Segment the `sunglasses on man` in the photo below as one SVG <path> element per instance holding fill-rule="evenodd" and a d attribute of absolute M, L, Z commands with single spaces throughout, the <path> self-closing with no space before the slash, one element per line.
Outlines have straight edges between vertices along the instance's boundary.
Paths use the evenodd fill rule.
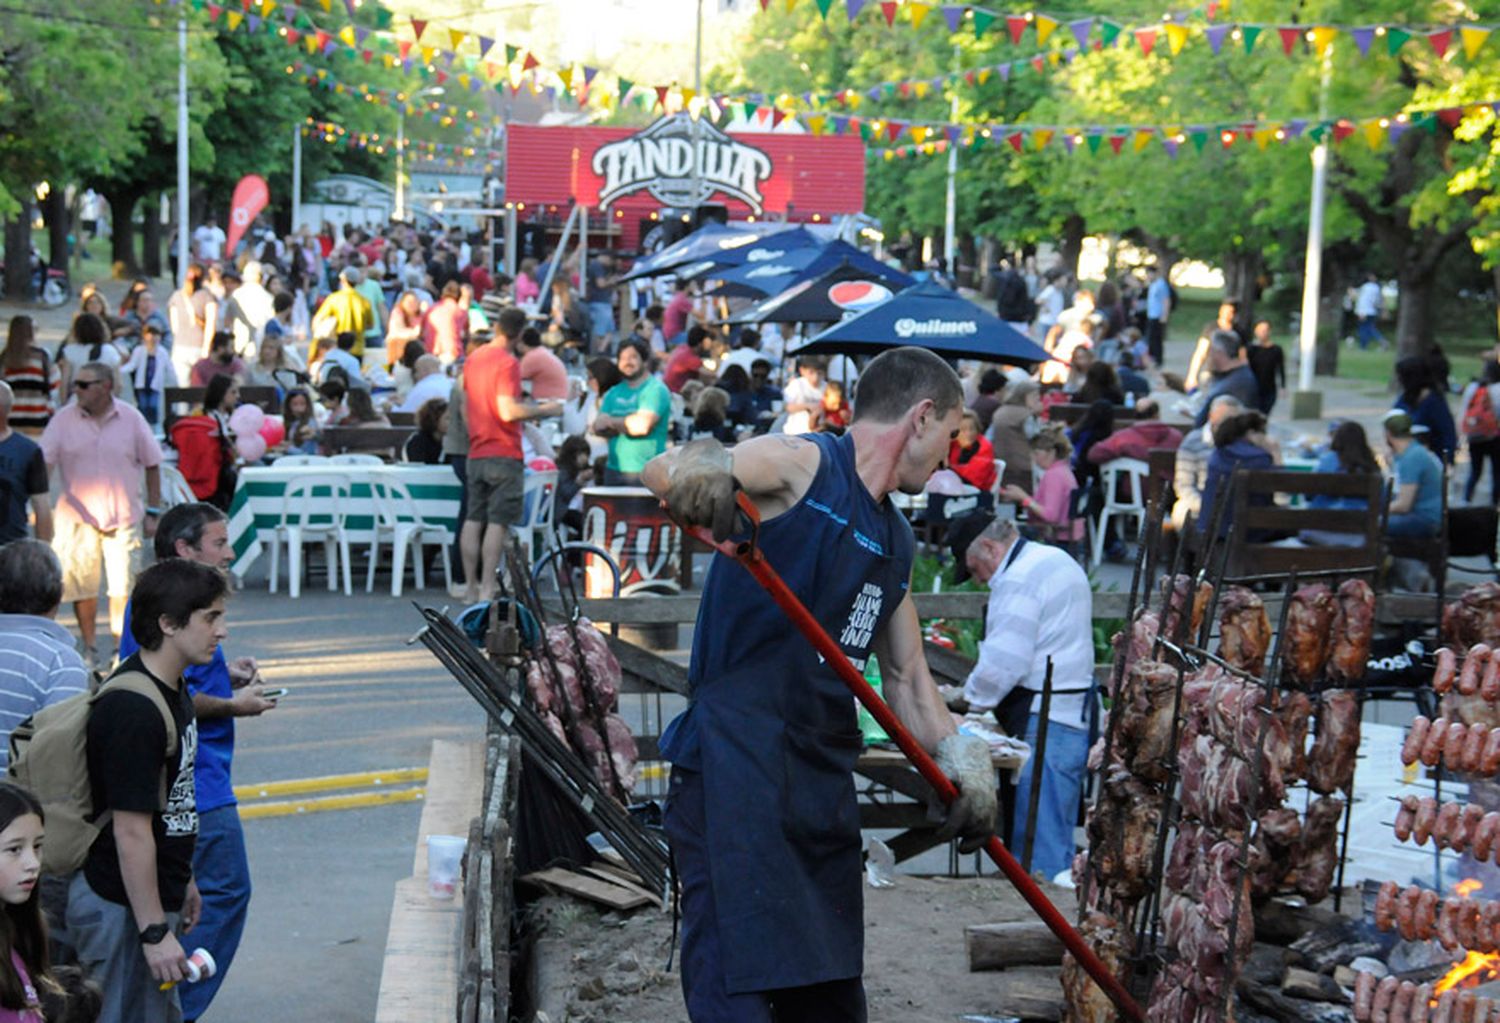
<path fill-rule="evenodd" d="M 86 390 L 94 385 L 102 383 L 102 380 L 75 380 L 72 385 L 75 390 Z"/>

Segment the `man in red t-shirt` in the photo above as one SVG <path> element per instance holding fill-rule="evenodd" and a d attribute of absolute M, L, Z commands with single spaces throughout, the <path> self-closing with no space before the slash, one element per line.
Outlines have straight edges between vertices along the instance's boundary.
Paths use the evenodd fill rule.
<path fill-rule="evenodd" d="M 664 382 L 672 393 L 680 393 L 686 382 L 693 379 L 700 379 L 707 383 L 712 383 L 715 374 L 704 369 L 704 359 L 710 352 L 710 335 L 707 329 L 694 325 L 688 332 L 687 342 L 674 350 L 663 373 Z"/>
<path fill-rule="evenodd" d="M 521 425 L 523 420 L 561 415 L 562 403 L 529 404 L 521 401 L 520 365 L 511 350 L 526 325 L 526 315 L 512 306 L 498 316 L 499 336 L 468 355 L 462 373 L 469 442 L 465 520 L 459 539 L 466 582 L 465 602 L 491 600 L 496 593 L 496 575 L 505 542 L 506 528 L 522 521 L 524 473 Z"/>

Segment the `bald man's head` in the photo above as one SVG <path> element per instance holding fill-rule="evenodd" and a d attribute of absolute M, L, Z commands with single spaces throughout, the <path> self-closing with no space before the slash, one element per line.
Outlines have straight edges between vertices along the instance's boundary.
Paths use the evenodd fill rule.
<path fill-rule="evenodd" d="M 3 381 L 0 381 L 0 419 L 7 417 L 13 407 L 14 401 L 13 391 L 9 385 Z"/>

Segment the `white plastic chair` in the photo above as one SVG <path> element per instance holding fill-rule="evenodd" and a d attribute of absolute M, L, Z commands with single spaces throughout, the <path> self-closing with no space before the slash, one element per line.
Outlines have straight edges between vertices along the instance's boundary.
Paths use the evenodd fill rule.
<path fill-rule="evenodd" d="M 425 588 L 422 549 L 427 543 L 438 546 L 447 589 L 451 591 L 453 586 L 448 549 L 454 541 L 454 534 L 447 525 L 426 522 L 407 485 L 396 481 L 377 478 L 370 482 L 375 518 L 368 558 L 366 592 L 372 592 L 381 543 L 388 543 L 392 550 L 391 596 L 398 597 L 402 594 L 408 551 L 411 557 L 415 582 L 418 589 Z"/>
<path fill-rule="evenodd" d="M 555 538 L 554 525 L 558 471 L 526 472 L 523 493 L 523 521 L 514 528 L 526 552 L 528 562 L 533 562 L 539 551 L 544 551 L 552 546 Z"/>
<path fill-rule="evenodd" d="M 198 500 L 181 473 L 175 466 L 164 463 L 160 466 L 161 492 L 161 505 L 166 508 L 186 503 L 194 503 Z"/>
<path fill-rule="evenodd" d="M 363 453 L 341 453 L 328 456 L 328 465 L 358 465 L 362 466 L 369 465 L 379 466 L 386 464 L 383 459 L 376 455 Z"/>
<path fill-rule="evenodd" d="M 336 566 L 342 565 L 343 592 L 352 595 L 349 541 L 344 527 L 345 515 L 343 502 L 350 496 L 350 485 L 347 480 L 331 475 L 310 475 L 289 482 L 283 496 L 280 521 L 274 531 L 270 577 L 270 592 L 275 593 L 278 587 L 281 547 L 284 541 L 288 551 L 289 593 L 294 599 L 300 596 L 303 561 L 303 545 L 320 541 L 324 547 L 329 590 L 334 591 Z"/>
<path fill-rule="evenodd" d="M 1093 527 L 1092 546 L 1092 563 L 1096 566 L 1102 562 L 1110 517 L 1135 518 L 1138 530 L 1144 527 L 1146 520 L 1146 509 L 1145 505 L 1146 483 L 1150 470 L 1146 462 L 1134 459 L 1116 459 L 1102 465 L 1103 475 L 1104 504 Z M 1128 478 L 1130 495 L 1128 499 L 1118 497 L 1121 478 Z"/>
<path fill-rule="evenodd" d="M 314 454 L 294 454 L 286 455 L 276 459 L 274 464 L 278 467 L 292 467 L 314 465 L 329 465 L 329 456 Z"/>

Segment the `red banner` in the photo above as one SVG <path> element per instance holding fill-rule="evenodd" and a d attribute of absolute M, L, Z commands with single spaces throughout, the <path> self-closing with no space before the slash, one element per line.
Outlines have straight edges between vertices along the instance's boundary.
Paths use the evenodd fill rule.
<path fill-rule="evenodd" d="M 230 221 L 225 250 L 226 259 L 232 255 L 239 241 L 255 218 L 267 205 L 269 198 L 268 184 L 260 176 L 251 174 L 241 178 L 233 193 Z"/>

